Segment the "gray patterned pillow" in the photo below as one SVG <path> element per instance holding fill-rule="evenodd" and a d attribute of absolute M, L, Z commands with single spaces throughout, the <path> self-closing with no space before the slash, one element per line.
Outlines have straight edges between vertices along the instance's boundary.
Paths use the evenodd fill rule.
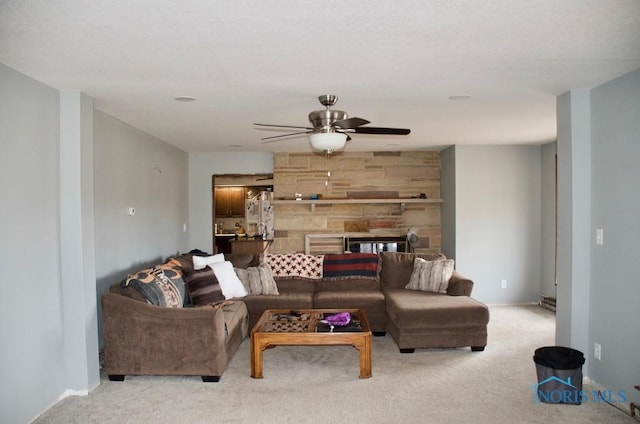
<path fill-rule="evenodd" d="M 447 293 L 448 284 L 454 269 L 454 259 L 449 259 L 430 261 L 419 258 L 415 258 L 413 271 L 410 278 L 409 283 L 404 287 L 407 289 L 433 292 L 438 293 Z"/>
<path fill-rule="evenodd" d="M 121 283 L 122 287 L 130 286 L 139 292 L 146 298 L 147 302 L 159 306 L 178 308 L 182 307 L 184 302 L 184 282 L 182 278 L 182 273 L 168 265 L 164 264 L 139 271 L 133 274 L 128 275 L 126 279 Z"/>
<path fill-rule="evenodd" d="M 248 293 L 252 295 L 280 295 L 270 267 L 269 265 L 263 262 L 256 267 L 249 267 L 245 269 L 239 268 L 234 268 L 237 275 Z"/>

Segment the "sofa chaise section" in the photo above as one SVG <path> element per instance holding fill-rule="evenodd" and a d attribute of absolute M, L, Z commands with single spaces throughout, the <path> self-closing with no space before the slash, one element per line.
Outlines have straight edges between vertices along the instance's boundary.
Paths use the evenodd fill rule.
<path fill-rule="evenodd" d="M 419 257 L 428 260 L 444 259 L 444 255 L 423 255 L 403 253 L 382 252 L 381 257 L 382 262 L 381 281 L 386 301 L 387 329 L 402 353 L 411 353 L 417 348 L 444 348 L 471 347 L 472 351 L 483 351 L 487 343 L 487 327 L 489 320 L 489 310 L 486 305 L 470 297 L 474 282 L 454 270 L 449 280 L 446 294 L 415 290 L 405 289 L 413 271 L 415 259 Z"/>

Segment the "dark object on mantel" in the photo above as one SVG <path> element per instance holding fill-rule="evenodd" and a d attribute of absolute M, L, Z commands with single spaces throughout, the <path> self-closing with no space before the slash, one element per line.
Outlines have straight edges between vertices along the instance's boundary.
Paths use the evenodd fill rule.
<path fill-rule="evenodd" d="M 347 194 L 347 199 L 394 199 L 399 198 L 399 191 L 360 191 L 356 192 L 348 191 Z"/>

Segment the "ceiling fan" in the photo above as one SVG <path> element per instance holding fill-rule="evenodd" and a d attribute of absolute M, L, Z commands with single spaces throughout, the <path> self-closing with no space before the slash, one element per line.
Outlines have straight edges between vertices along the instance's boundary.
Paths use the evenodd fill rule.
<path fill-rule="evenodd" d="M 356 117 L 349 118 L 347 112 L 331 109 L 331 106 L 335 105 L 338 99 L 337 95 L 322 95 L 317 98 L 326 109 L 310 112 L 308 117 L 312 127 L 253 123 L 257 126 L 285 128 L 304 130 L 280 135 L 262 138 L 261 140 L 266 143 L 277 141 L 282 138 L 304 134 L 309 134 L 310 142 L 314 149 L 323 151 L 329 154 L 334 151 L 343 148 L 346 142 L 351 140 L 350 133 L 386 135 L 409 135 L 411 129 L 378 127 L 371 127 L 365 126 L 371 121 Z"/>

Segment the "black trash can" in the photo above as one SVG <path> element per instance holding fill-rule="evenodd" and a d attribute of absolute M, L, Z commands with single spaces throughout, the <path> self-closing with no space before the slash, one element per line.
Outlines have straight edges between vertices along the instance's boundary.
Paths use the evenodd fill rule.
<path fill-rule="evenodd" d="M 535 387 L 536 391 L 536 400 L 547 403 L 580 405 L 586 398 L 582 391 L 582 366 L 585 361 L 583 353 L 577 350 L 571 348 L 558 346 L 548 346 L 536 349 L 533 357 L 536 367 L 538 383 Z"/>

